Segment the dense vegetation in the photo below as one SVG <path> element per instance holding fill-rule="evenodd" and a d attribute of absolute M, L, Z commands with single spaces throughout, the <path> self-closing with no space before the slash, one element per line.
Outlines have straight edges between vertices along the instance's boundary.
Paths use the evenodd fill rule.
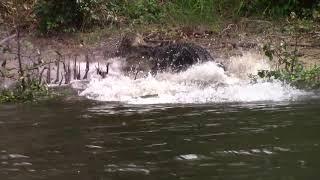
<path fill-rule="evenodd" d="M 94 25 L 103 26 L 112 24 L 119 25 L 123 23 L 128 24 L 165 23 L 213 23 L 224 18 L 235 18 L 243 16 L 257 16 L 265 18 L 278 18 L 285 17 L 293 13 L 297 16 L 311 18 L 319 15 L 320 5 L 319 0 L 239 0 L 227 0 L 223 1 L 219 0 L 153 0 L 63 0 L 59 1 L 53 0 L 28 0 L 23 3 L 21 8 L 17 8 L 17 0 L 6 0 L 0 2 L 0 21 L 9 21 L 11 16 L 15 13 L 17 9 L 21 11 L 28 11 L 28 13 L 21 12 L 21 14 L 28 14 L 28 21 L 37 24 L 37 28 L 43 33 L 49 33 L 53 32 L 86 30 Z"/>

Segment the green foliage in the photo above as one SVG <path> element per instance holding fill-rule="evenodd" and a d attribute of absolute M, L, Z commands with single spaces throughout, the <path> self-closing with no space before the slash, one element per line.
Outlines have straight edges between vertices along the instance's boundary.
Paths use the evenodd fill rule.
<path fill-rule="evenodd" d="M 318 0 L 311 1 L 301 0 L 251 0 L 253 1 L 245 0 L 241 0 L 242 4 L 239 13 L 246 16 L 258 15 L 266 17 L 281 17 L 290 15 L 291 12 L 295 12 L 298 16 L 311 16 L 314 9 L 318 6 L 319 2 Z"/>
<path fill-rule="evenodd" d="M 264 46 L 264 50 L 265 54 L 269 59 L 271 61 L 276 63 L 277 69 L 272 71 L 268 70 L 260 70 L 258 73 L 258 77 L 266 79 L 277 79 L 291 84 L 299 88 L 310 89 L 320 88 L 320 66 L 316 66 L 316 65 L 311 68 L 305 68 L 299 59 L 298 60 L 297 49 L 292 50 L 294 51 L 289 51 L 285 43 L 284 43 L 278 48 L 274 48 L 269 44 Z"/>
<path fill-rule="evenodd" d="M 166 13 L 168 17 L 169 18 L 174 22 L 178 22 L 186 24 L 195 23 L 200 23 L 212 21 L 214 20 L 214 13 L 213 4 L 214 0 L 176 0 L 178 1 L 173 1 L 168 3 L 167 6 L 167 11 Z"/>
<path fill-rule="evenodd" d="M 39 83 L 39 81 L 35 80 L 29 80 L 25 82 L 19 81 L 16 86 L 12 89 L 5 89 L 0 91 L 0 103 L 19 102 L 23 102 L 40 100 L 42 98 L 50 96 L 50 93 L 47 86 L 43 84 Z"/>
<path fill-rule="evenodd" d="M 122 14 L 128 16 L 128 18 L 132 20 L 134 24 L 137 23 L 137 24 L 154 23 L 161 21 L 163 16 L 163 12 L 160 5 L 158 4 L 157 0 L 137 0 L 133 3 L 132 2 L 128 2 L 124 5 L 123 9 Z"/>
<path fill-rule="evenodd" d="M 40 0 L 35 7 L 35 12 L 38 19 L 39 26 L 39 30 L 44 33 L 48 33 L 58 31 L 73 32 L 81 28 L 87 28 L 93 25 L 104 25 L 108 23 L 112 23 L 119 20 L 120 16 L 125 17 L 133 23 L 135 24 L 154 23 L 160 21 L 163 15 L 161 7 L 156 0 L 134 0 L 134 2 L 123 0 L 115 1 L 117 0 L 63 0 L 59 1 L 51 0 Z"/>
<path fill-rule="evenodd" d="M 47 33 L 47 32 L 60 31 L 73 31 L 82 24 L 83 16 L 84 16 L 77 1 L 78 0 L 70 0 L 66 1 L 60 0 L 61 1 L 51 0 L 39 0 L 35 7 L 35 13 L 38 20 L 39 26 L 39 31 Z"/>
<path fill-rule="evenodd" d="M 296 16 L 300 17 L 319 18 L 320 5 L 319 0 L 312 1 L 300 0 L 227 0 L 223 1 L 219 0 L 170 0 L 166 1 L 152 0 L 62 0 L 58 1 L 54 0 L 36 0 L 35 12 L 38 22 L 40 31 L 45 32 L 64 31 L 68 32 L 92 27 L 92 25 L 101 25 L 112 24 L 122 22 L 126 22 L 129 24 L 146 24 L 163 22 L 189 24 L 211 24 L 216 22 L 222 18 L 233 18 L 241 16 L 260 16 L 269 18 L 289 16 L 293 11 Z"/>

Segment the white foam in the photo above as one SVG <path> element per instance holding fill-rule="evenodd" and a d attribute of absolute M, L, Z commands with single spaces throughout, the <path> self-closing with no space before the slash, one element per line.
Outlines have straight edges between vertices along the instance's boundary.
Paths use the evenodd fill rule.
<path fill-rule="evenodd" d="M 105 79 L 91 74 L 89 83 L 82 87 L 80 95 L 98 101 L 118 101 L 131 104 L 149 104 L 172 103 L 205 103 L 228 102 L 241 102 L 264 101 L 277 101 L 294 100 L 305 93 L 279 81 L 267 82 L 262 81 L 255 83 L 251 83 L 247 75 L 256 72 L 259 68 L 268 69 L 269 67 L 265 61 L 260 60 L 261 56 L 248 53 L 241 57 L 234 57 L 229 60 L 227 73 L 214 62 L 208 62 L 201 64 L 194 65 L 184 72 L 175 74 L 171 73 L 165 73 L 159 74 L 155 77 L 150 75 L 146 77 L 134 80 L 134 78 L 127 77 L 121 73 L 121 63 L 115 59 L 111 65 L 109 74 Z M 74 83 L 75 88 L 78 83 Z"/>

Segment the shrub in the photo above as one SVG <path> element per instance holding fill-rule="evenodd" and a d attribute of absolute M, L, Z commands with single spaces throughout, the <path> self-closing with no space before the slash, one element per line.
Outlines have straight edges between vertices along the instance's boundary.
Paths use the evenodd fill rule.
<path fill-rule="evenodd" d="M 47 32 L 60 31 L 75 31 L 76 28 L 80 27 L 83 20 L 84 15 L 80 8 L 80 6 L 77 1 L 78 0 L 65 0 L 60 1 L 52 0 L 39 0 L 35 7 L 35 13 L 38 20 L 39 26 L 39 31 L 47 33 Z"/>
<path fill-rule="evenodd" d="M 50 93 L 47 86 L 43 84 L 39 83 L 39 81 L 35 79 L 27 81 L 23 86 L 21 81 L 16 83 L 18 84 L 12 89 L 4 89 L 0 91 L 0 103 L 20 102 L 35 101 L 50 96 Z"/>
<path fill-rule="evenodd" d="M 290 84 L 299 88 L 308 89 L 315 89 L 320 87 L 320 67 L 316 65 L 310 68 L 305 68 L 302 63 L 299 59 L 297 53 L 297 49 L 292 50 L 294 51 L 289 51 L 285 42 L 279 47 L 275 48 L 270 45 L 271 44 L 265 45 L 264 50 L 265 54 L 269 59 L 271 61 L 275 63 L 278 69 L 272 71 L 268 70 L 260 70 L 258 73 L 258 77 L 266 79 L 278 79 L 285 82 Z"/>
<path fill-rule="evenodd" d="M 123 12 L 122 13 L 127 16 L 136 23 L 140 24 L 149 23 L 155 23 L 161 21 L 163 16 L 163 11 L 157 0 L 137 0 L 134 2 L 127 2 L 123 8 Z"/>
<path fill-rule="evenodd" d="M 233 18 L 241 16 L 254 16 L 271 18 L 288 16 L 292 12 L 301 17 L 309 17 L 318 16 L 320 7 L 319 0 L 229 0 L 222 1 L 220 0 L 169 0 L 165 1 L 153 0 L 58 0 L 36 0 L 35 11 L 39 26 L 40 32 L 69 31 L 75 31 L 81 28 L 87 29 L 95 25 L 106 25 L 114 22 L 118 23 L 124 20 L 129 24 L 145 24 L 162 22 L 170 20 L 174 23 L 191 24 L 207 24 L 213 23 L 222 18 Z M 2 8 L 0 3 L 0 10 Z"/>

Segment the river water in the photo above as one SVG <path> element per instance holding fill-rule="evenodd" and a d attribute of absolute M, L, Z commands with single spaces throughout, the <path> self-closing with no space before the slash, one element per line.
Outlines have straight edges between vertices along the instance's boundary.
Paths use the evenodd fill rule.
<path fill-rule="evenodd" d="M 261 180 L 307 180 L 319 178 L 320 160 L 320 103 L 316 100 L 312 100 L 297 102 L 276 102 L 215 104 L 163 105 L 129 105 L 114 103 L 101 103 L 82 100 L 44 102 L 40 104 L 4 105 L 0 105 L 0 180 L 27 180 L 39 179 L 82 180 L 134 179 L 138 180 L 145 179 L 197 179 L 246 180 L 250 179 Z"/>
<path fill-rule="evenodd" d="M 135 80 L 118 73 L 116 64 L 107 79 L 92 76 L 89 82 L 75 81 L 72 86 L 81 95 L 35 103 L 0 105 L 0 180 L 35 180 L 39 179 L 52 180 L 116 180 L 125 179 L 140 180 L 144 179 L 165 180 L 176 179 L 205 180 L 315 180 L 319 178 L 320 160 L 320 102 L 317 93 L 305 92 L 276 81 L 263 81 L 253 82 L 245 76 L 251 71 L 256 71 L 256 63 L 248 63 L 251 55 L 247 55 L 243 58 L 237 59 L 237 64 L 230 63 L 228 67 L 230 74 L 226 73 L 217 68 L 215 64 L 210 63 L 195 66 L 180 74 L 161 74 L 156 77 L 146 76 Z"/>

